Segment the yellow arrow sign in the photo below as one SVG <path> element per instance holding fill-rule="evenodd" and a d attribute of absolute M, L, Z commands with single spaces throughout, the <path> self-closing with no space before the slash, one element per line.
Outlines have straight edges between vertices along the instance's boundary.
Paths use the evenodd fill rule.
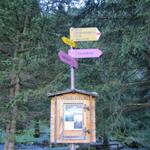
<path fill-rule="evenodd" d="M 95 27 L 90 27 L 88 28 L 70 28 L 70 39 L 74 41 L 97 41 L 99 38 L 101 34 L 99 30 Z"/>
<path fill-rule="evenodd" d="M 68 45 L 73 47 L 77 47 L 77 44 L 73 41 L 66 37 L 62 37 L 63 42 Z"/>

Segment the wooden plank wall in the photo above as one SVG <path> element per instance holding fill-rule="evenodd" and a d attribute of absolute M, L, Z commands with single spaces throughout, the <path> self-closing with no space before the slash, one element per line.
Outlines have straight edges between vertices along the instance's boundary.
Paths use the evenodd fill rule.
<path fill-rule="evenodd" d="M 90 119 L 91 123 L 91 138 L 90 142 L 96 142 L 96 121 L 95 110 L 96 112 L 95 103 L 95 98 L 91 96 L 90 97 L 90 106 L 91 106 L 90 110 L 91 114 L 90 112 L 91 120 Z"/>
<path fill-rule="evenodd" d="M 54 143 L 55 141 L 55 117 L 56 119 L 55 110 L 55 100 L 53 97 L 51 100 L 51 107 L 50 112 L 51 110 L 50 115 L 50 143 Z"/>

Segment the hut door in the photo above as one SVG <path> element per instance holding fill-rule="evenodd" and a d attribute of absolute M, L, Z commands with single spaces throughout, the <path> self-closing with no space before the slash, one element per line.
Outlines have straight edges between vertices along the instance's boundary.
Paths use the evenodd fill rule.
<path fill-rule="evenodd" d="M 73 140 L 87 140 L 86 137 L 87 132 L 86 131 L 86 120 L 87 102 L 83 100 L 73 100 L 69 101 L 67 100 L 63 100 L 62 103 L 62 112 L 61 121 L 60 130 L 62 131 L 61 138 L 64 140 L 72 139 Z"/>

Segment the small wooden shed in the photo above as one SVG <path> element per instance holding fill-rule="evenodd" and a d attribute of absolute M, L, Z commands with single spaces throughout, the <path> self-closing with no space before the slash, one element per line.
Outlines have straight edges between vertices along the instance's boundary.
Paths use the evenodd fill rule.
<path fill-rule="evenodd" d="M 98 94 L 95 92 L 88 92 L 83 90 L 73 89 L 63 91 L 54 93 L 48 93 L 48 97 L 52 98 L 51 99 L 50 120 L 50 142 L 53 143 L 91 143 L 96 142 L 96 137 L 95 116 L 95 98 Z"/>

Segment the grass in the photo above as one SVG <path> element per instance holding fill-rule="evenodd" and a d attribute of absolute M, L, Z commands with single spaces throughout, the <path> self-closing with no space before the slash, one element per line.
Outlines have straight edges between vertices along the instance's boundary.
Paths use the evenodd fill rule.
<path fill-rule="evenodd" d="M 16 143 L 21 144 L 19 143 L 28 144 L 32 144 L 38 141 L 36 140 L 39 138 L 35 138 L 34 135 L 34 130 L 36 129 L 32 128 L 28 128 L 30 129 L 20 130 L 18 130 L 16 134 Z M 5 134 L 3 130 L 0 130 L 0 143 L 4 143 L 5 138 Z M 45 129 L 46 129 L 50 128 L 46 125 L 42 125 L 44 124 L 40 125 L 40 132 L 41 132 Z M 39 140 L 42 141 L 42 139 Z M 49 140 L 48 138 L 47 140 Z"/>

